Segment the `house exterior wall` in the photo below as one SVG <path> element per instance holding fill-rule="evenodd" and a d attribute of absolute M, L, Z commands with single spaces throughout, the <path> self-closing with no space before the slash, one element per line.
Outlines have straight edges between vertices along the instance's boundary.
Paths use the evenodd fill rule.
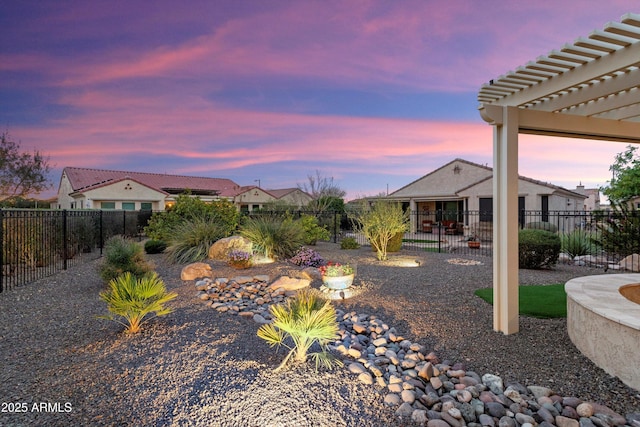
<path fill-rule="evenodd" d="M 235 196 L 234 202 L 238 207 L 242 211 L 250 212 L 262 208 L 265 203 L 271 202 L 276 200 L 272 195 L 259 188 L 255 187 L 250 189 Z"/>
<path fill-rule="evenodd" d="M 492 171 L 482 167 L 475 166 L 466 162 L 454 161 L 445 167 L 438 169 L 414 182 L 389 195 L 394 198 L 427 196 L 431 198 L 441 196 L 454 196 L 458 190 L 465 187 L 470 184 L 492 176 Z"/>
<path fill-rule="evenodd" d="M 74 198 L 68 195 L 73 191 L 73 189 L 70 182 L 65 174 L 62 174 L 57 196 L 57 201 L 56 208 L 61 209 L 70 209 L 73 201 L 74 203 Z"/>
<path fill-rule="evenodd" d="M 283 201 L 288 204 L 301 208 L 308 205 L 314 199 L 306 193 L 300 190 L 296 190 L 283 196 L 279 200 Z"/>

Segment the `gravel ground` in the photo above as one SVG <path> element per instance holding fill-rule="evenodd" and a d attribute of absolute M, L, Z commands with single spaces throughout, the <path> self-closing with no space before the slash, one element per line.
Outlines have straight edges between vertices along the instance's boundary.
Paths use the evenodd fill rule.
<path fill-rule="evenodd" d="M 383 406 L 383 397 L 374 387 L 361 384 L 344 369 L 315 372 L 311 367 L 294 367 L 277 374 L 271 372 L 283 358 L 255 335 L 259 326 L 252 321 L 213 310 L 195 298 L 194 284 L 180 281 L 181 266 L 166 264 L 159 254 L 150 257 L 169 289 L 180 295 L 169 304 L 176 310 L 171 315 L 151 320 L 138 336 L 126 336 L 121 325 L 95 317 L 106 313 L 106 305 L 97 298 L 104 285 L 96 273 L 100 261 L 92 261 L 34 283 L 0 294 L 0 393 L 2 405 L 0 417 L 1 426 L 136 425 L 153 426 L 176 425 L 245 426 L 400 426 L 393 409 Z M 492 331 L 492 307 L 473 295 L 474 289 L 492 286 L 491 259 L 476 257 L 482 265 L 459 265 L 446 262 L 451 258 L 474 259 L 463 255 L 404 252 L 392 255 L 392 261 L 379 264 L 369 250 L 342 251 L 332 243 L 320 243 L 316 249 L 327 259 L 357 262 L 356 285 L 360 292 L 354 298 L 336 303 L 339 308 L 377 315 L 407 338 L 426 346 L 445 360 L 462 363 L 479 374 L 492 373 L 523 384 L 546 386 L 563 395 L 601 402 L 623 415 L 640 411 L 640 394 L 604 372 L 580 354 L 568 338 L 565 320 L 544 320 L 520 317 L 520 333 L 508 336 Z M 521 271 L 521 284 L 561 283 L 578 276 L 604 273 L 600 270 L 559 264 L 554 270 Z M 285 274 L 296 267 L 281 263 L 253 267 L 242 274 Z M 230 277 L 238 274 L 222 263 L 210 261 L 217 277 Z M 418 259 L 421 266 L 408 269 L 394 264 Z"/>

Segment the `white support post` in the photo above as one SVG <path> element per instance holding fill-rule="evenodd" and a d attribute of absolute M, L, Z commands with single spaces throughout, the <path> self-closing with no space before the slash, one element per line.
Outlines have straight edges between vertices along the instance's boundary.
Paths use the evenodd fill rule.
<path fill-rule="evenodd" d="M 417 205 L 414 199 L 410 199 L 410 208 L 409 206 L 410 215 L 412 215 L 412 218 L 410 218 L 410 233 L 416 233 L 417 229 L 421 229 L 421 224 L 418 224 L 419 220 L 420 220 L 419 216 L 417 212 Z"/>
<path fill-rule="evenodd" d="M 493 212 L 493 244 L 494 248 L 493 261 L 494 330 L 508 334 L 517 333 L 519 328 L 518 285 L 518 145 L 518 107 L 507 106 L 502 108 L 502 120 L 495 123 L 494 128 Z"/>

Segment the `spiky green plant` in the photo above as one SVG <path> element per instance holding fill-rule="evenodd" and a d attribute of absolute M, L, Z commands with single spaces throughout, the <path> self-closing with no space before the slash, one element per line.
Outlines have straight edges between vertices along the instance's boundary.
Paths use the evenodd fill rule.
<path fill-rule="evenodd" d="M 305 239 L 305 233 L 302 225 L 298 222 L 286 217 L 270 216 L 259 216 L 254 218 L 248 217 L 242 225 L 240 229 L 240 234 L 252 242 L 256 251 L 269 258 L 276 259 L 284 259 L 291 258 L 304 243 Z"/>
<path fill-rule="evenodd" d="M 106 302 L 111 314 L 99 317 L 115 321 L 125 326 L 125 333 L 139 333 L 142 324 L 151 318 L 171 313 L 172 309 L 164 307 L 165 303 L 175 298 L 177 294 L 167 292 L 164 283 L 155 272 L 139 279 L 127 272 L 109 282 L 109 289 L 100 293 L 100 299 Z M 152 317 L 144 318 L 153 313 Z"/>
<path fill-rule="evenodd" d="M 560 234 L 561 244 L 561 252 L 565 253 L 572 257 L 597 254 L 599 249 L 597 244 L 593 239 L 591 233 L 578 229 L 566 234 Z"/>
<path fill-rule="evenodd" d="M 152 268 L 145 259 L 143 247 L 135 241 L 119 236 L 114 236 L 107 241 L 105 245 L 104 262 L 100 265 L 99 270 L 101 278 L 106 282 L 108 282 L 127 272 L 138 278 L 142 277 L 150 272 Z"/>
<path fill-rule="evenodd" d="M 402 243 L 402 235 L 407 231 L 409 223 L 409 212 L 403 210 L 401 203 L 386 201 L 377 201 L 371 208 L 367 203 L 363 203 L 360 209 L 352 215 L 352 221 L 357 232 L 361 233 L 368 239 L 376 253 L 377 259 L 383 261 L 387 259 L 387 253 L 389 250 L 389 244 L 394 238 L 399 239 L 400 247 Z"/>
<path fill-rule="evenodd" d="M 210 247 L 218 240 L 227 236 L 227 232 L 225 228 L 216 222 L 205 219 L 193 219 L 184 222 L 176 226 L 173 230 L 169 246 L 166 250 L 167 257 L 171 262 L 180 263 L 186 263 L 206 260 Z"/>
<path fill-rule="evenodd" d="M 305 363 L 310 355 L 315 362 L 316 369 L 321 365 L 329 368 L 336 364 L 340 366 L 342 362 L 334 358 L 328 351 L 327 345 L 331 340 L 336 338 L 339 329 L 334 308 L 329 300 L 324 301 L 313 291 L 303 289 L 293 298 L 283 305 L 271 305 L 270 311 L 274 320 L 271 324 L 262 325 L 256 334 L 272 347 L 281 345 L 291 350 L 275 371 L 281 370 L 293 356 L 294 362 Z M 318 344 L 320 351 L 308 354 L 313 344 Z"/>

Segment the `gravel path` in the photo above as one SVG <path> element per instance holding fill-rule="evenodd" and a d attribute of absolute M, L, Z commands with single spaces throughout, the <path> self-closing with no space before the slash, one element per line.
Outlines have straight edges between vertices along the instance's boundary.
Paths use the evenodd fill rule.
<path fill-rule="evenodd" d="M 0 294 L 0 393 L 1 398 L 0 426 L 132 425 L 293 426 L 401 426 L 392 409 L 384 406 L 381 396 L 374 387 L 361 384 L 344 369 L 316 373 L 311 367 L 295 367 L 274 375 L 271 370 L 283 359 L 255 335 L 258 327 L 253 321 L 214 311 L 195 298 L 194 284 L 179 280 L 181 266 L 169 265 L 158 255 L 150 257 L 170 290 L 180 295 L 170 303 L 175 312 L 150 321 L 137 336 L 125 336 L 120 325 L 96 318 L 107 311 L 97 294 L 105 287 L 96 273 L 99 261 L 90 262 L 20 288 Z M 377 315 L 408 338 L 436 352 L 441 360 L 464 363 L 469 370 L 500 375 L 504 380 L 548 387 L 563 395 L 601 402 L 623 415 L 640 411 L 640 394 L 602 371 L 581 355 L 569 340 L 564 320 L 544 320 L 520 317 L 520 333 L 508 336 L 492 331 L 492 307 L 473 295 L 474 289 L 491 286 L 491 259 L 478 257 L 482 265 L 459 265 L 446 262 L 452 258 L 473 258 L 459 255 L 403 252 L 393 255 L 393 262 L 420 260 L 420 267 L 408 268 L 377 262 L 370 250 L 342 251 L 332 243 L 320 243 L 316 249 L 327 259 L 350 260 L 357 262 L 356 284 L 361 291 L 355 298 L 335 303 L 339 308 Z M 559 283 L 578 276 L 604 273 L 591 268 L 562 265 L 551 271 L 521 271 L 521 284 Z M 272 278 L 296 268 L 285 263 L 254 267 L 242 274 L 270 274 Z M 220 262 L 211 262 L 217 277 L 229 277 L 238 274 Z"/>

